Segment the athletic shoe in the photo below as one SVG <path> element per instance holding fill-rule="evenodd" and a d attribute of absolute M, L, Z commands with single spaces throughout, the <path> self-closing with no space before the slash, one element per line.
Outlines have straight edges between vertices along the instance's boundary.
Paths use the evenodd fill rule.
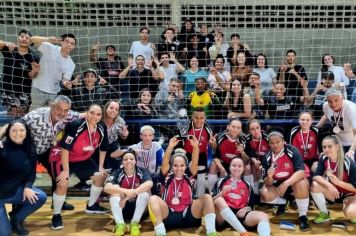
<path fill-rule="evenodd" d="M 217 232 L 213 232 L 208 234 L 206 235 L 208 236 L 217 236 Z"/>
<path fill-rule="evenodd" d="M 310 229 L 310 225 L 309 225 L 307 216 L 303 215 L 304 216 L 300 216 L 299 219 L 299 226 L 301 231 L 308 231 Z"/>
<path fill-rule="evenodd" d="M 352 224 L 356 224 L 356 217 L 355 219 L 351 219 L 350 221 Z"/>
<path fill-rule="evenodd" d="M 24 220 L 20 221 L 15 220 L 13 216 L 10 220 L 11 226 L 13 232 L 20 236 L 25 236 L 29 234 L 29 230 L 26 229 L 25 226 Z"/>
<path fill-rule="evenodd" d="M 318 216 L 314 219 L 314 223 L 317 224 L 321 224 L 327 222 L 331 221 L 330 220 L 330 215 L 326 213 L 322 212 L 320 212 Z"/>
<path fill-rule="evenodd" d="M 108 209 L 105 208 L 101 206 L 96 202 L 97 203 L 95 203 L 91 206 L 89 207 L 87 204 L 85 212 L 89 214 L 104 214 L 108 213 Z"/>
<path fill-rule="evenodd" d="M 140 227 L 138 223 L 137 222 L 133 222 L 130 224 L 130 228 L 131 236 L 138 236 L 142 235 L 140 233 Z"/>
<path fill-rule="evenodd" d="M 285 213 L 287 208 L 287 204 L 283 204 L 285 205 L 279 205 L 278 204 L 277 209 L 275 213 L 276 216 L 279 216 Z"/>
<path fill-rule="evenodd" d="M 240 236 L 250 236 L 250 234 L 246 231 L 244 232 L 240 232 Z"/>
<path fill-rule="evenodd" d="M 126 229 L 126 225 L 123 223 L 118 223 L 120 224 L 116 224 L 115 229 L 114 227 L 115 236 L 120 236 L 125 235 Z"/>
<path fill-rule="evenodd" d="M 74 210 L 74 205 L 70 204 L 66 202 L 64 202 L 62 206 L 61 210 Z M 51 209 L 53 209 L 53 204 L 51 204 Z"/>
<path fill-rule="evenodd" d="M 51 221 L 52 223 L 52 229 L 54 230 L 58 230 L 63 229 L 63 225 L 62 218 L 60 214 L 56 214 L 54 215 L 53 216 Z"/>

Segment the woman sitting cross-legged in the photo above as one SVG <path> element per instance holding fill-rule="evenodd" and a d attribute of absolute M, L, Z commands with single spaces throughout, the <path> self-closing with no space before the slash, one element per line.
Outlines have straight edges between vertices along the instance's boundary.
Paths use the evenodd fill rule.
<path fill-rule="evenodd" d="M 190 136 L 189 141 L 193 147 L 192 160 L 188 170 L 188 161 L 183 149 L 178 151 L 178 150 L 171 156 L 173 149 L 178 143 L 180 140 L 175 137 L 170 139 L 168 148 L 166 150 L 161 168 L 161 174 L 165 176 L 164 187 L 164 193 L 162 198 L 155 196 L 151 196 L 148 203 L 150 217 L 155 227 L 154 227 L 156 235 L 166 235 L 166 229 L 194 227 L 199 227 L 201 224 L 201 219 L 204 215 L 205 219 L 206 234 L 209 236 L 217 235 L 215 228 L 215 214 L 213 200 L 210 194 L 206 194 L 193 201 L 193 185 L 198 169 L 198 160 L 199 152 L 198 141 L 196 137 Z"/>
<path fill-rule="evenodd" d="M 214 203 L 216 207 L 217 215 L 217 223 L 218 227 L 223 228 L 230 224 L 235 230 L 239 231 L 241 236 L 245 236 L 249 235 L 245 228 L 246 227 L 251 228 L 257 226 L 257 231 L 259 236 L 270 236 L 270 228 L 268 215 L 264 212 L 252 210 L 249 202 L 251 193 L 252 195 L 253 193 L 249 184 L 243 180 L 244 162 L 240 157 L 236 157 L 231 160 L 229 170 L 230 168 L 230 175 L 219 179 L 216 183 L 213 190 L 214 195 Z"/>
<path fill-rule="evenodd" d="M 139 236 L 140 234 L 139 223 L 146 208 L 153 183 L 151 179 L 149 171 L 146 169 L 136 166 L 136 154 L 133 150 L 129 150 L 125 151 L 122 158 L 122 167 L 111 174 L 106 181 L 104 191 L 110 195 L 110 205 L 116 223 L 115 234 L 117 236 L 125 235 L 126 227 L 124 218 L 132 218 L 130 225 L 131 236 Z"/>

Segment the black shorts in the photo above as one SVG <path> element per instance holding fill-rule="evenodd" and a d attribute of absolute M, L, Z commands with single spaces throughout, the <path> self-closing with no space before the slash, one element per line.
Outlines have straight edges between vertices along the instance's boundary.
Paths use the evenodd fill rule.
<path fill-rule="evenodd" d="M 125 205 L 123 209 L 122 208 L 122 213 L 125 221 L 127 221 L 131 220 L 134 214 L 136 207 L 136 202 L 137 198 L 133 198 L 129 200 L 128 200 Z M 148 216 L 148 212 L 149 211 L 145 210 L 143 215 L 142 218 L 146 218 Z"/>
<path fill-rule="evenodd" d="M 93 159 L 87 159 L 87 160 L 76 162 L 69 162 L 69 165 L 70 175 L 74 173 L 82 182 L 89 180 L 92 175 L 99 170 L 99 167 Z M 56 177 L 60 174 L 63 169 L 60 160 L 51 163 L 51 166 L 53 174 L 53 178 L 56 179 Z"/>
<path fill-rule="evenodd" d="M 283 197 L 290 200 L 295 198 L 293 196 L 293 194 L 292 196 L 293 190 L 291 186 L 289 186 L 286 191 Z M 273 186 L 277 187 L 282 184 L 285 180 L 279 180 L 274 183 L 273 182 Z"/>
<path fill-rule="evenodd" d="M 163 220 L 164 225 L 167 230 L 178 228 L 184 228 L 197 227 L 201 226 L 201 219 L 198 219 L 193 216 L 191 212 L 191 206 L 189 206 L 185 211 L 181 212 L 175 212 L 170 209 L 169 210 L 168 216 L 167 218 Z"/>
<path fill-rule="evenodd" d="M 245 221 L 248 214 L 252 212 L 252 208 L 251 210 L 247 211 L 245 215 L 243 217 L 239 217 L 237 216 L 238 219 L 241 223 L 248 231 L 255 231 L 257 226 L 250 227 L 245 225 Z M 227 228 L 231 227 L 229 223 L 225 221 L 220 225 L 217 224 L 216 227 L 218 231 L 221 231 Z M 236 216 L 237 213 L 240 209 L 230 208 Z"/>
<path fill-rule="evenodd" d="M 327 202 L 330 204 L 339 203 L 343 203 L 343 200 L 347 197 L 356 195 L 353 193 L 345 193 L 341 192 L 339 196 L 340 197 L 334 200 L 336 201 L 331 201 L 327 199 Z"/>

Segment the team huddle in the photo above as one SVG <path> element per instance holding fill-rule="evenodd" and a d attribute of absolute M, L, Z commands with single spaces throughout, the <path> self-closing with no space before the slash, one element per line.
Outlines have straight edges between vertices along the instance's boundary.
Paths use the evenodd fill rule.
<path fill-rule="evenodd" d="M 108 194 L 111 211 L 115 221 L 115 235 L 124 235 L 128 229 L 125 220 L 130 220 L 130 235 L 140 235 L 140 222 L 142 217 L 149 216 L 153 224 L 156 235 L 166 235 L 166 230 L 185 227 L 199 227 L 204 216 L 206 235 L 217 235 L 217 230 L 231 227 L 242 235 L 248 235 L 248 230 L 257 230 L 258 235 L 271 235 L 268 214 L 253 209 L 259 202 L 278 206 L 277 214 L 283 214 L 287 203 L 295 200 L 298 209 L 300 230 L 305 231 L 311 229 L 307 217 L 310 194 L 320 212 L 314 221 L 317 225 L 331 220 L 326 201 L 343 202 L 343 210 L 345 217 L 355 223 L 356 215 L 356 165 L 350 150 L 345 156 L 342 143 L 337 135 L 328 135 L 321 139 L 310 112 L 301 112 L 299 119 L 300 125 L 291 130 L 290 140 L 286 140 L 284 132 L 277 129 L 263 130 L 259 120 L 248 120 L 246 128 L 248 134 L 243 134 L 242 123 L 237 117 L 230 120 L 225 130 L 216 134 L 207 122 L 204 110 L 198 108 L 193 111 L 187 137 L 173 136 L 169 141 L 168 147 L 164 150 L 159 142 L 154 141 L 155 129 L 151 126 L 145 125 L 140 128 L 140 142 L 125 149 L 116 149 L 119 135 L 124 138 L 128 136 L 128 132 L 119 114 L 120 104 L 116 101 L 109 101 L 103 108 L 93 103 L 84 114 L 70 110 L 72 100 L 60 94 L 49 107 L 39 108 L 28 113 L 21 119 L 16 119 L 2 129 L 5 138 L 2 143 L 0 164 L 0 178 L 4 186 L 0 191 L 2 207 L 7 203 L 13 203 L 9 221 L 5 209 L 1 216 L 3 226 L 0 230 L 2 235 L 9 235 L 12 231 L 24 236 L 30 232 L 24 227 L 25 218 L 42 206 L 46 200 L 46 194 L 34 186 L 36 160 L 45 166 L 53 180 L 53 207 L 52 230 L 61 230 L 64 226 L 60 211 L 69 205 L 65 200 L 70 176 L 73 172 L 82 181 L 93 179 L 85 212 L 89 214 L 104 214 L 109 212 L 97 202 L 102 192 Z M 330 98 L 337 95 L 329 93 Z"/>

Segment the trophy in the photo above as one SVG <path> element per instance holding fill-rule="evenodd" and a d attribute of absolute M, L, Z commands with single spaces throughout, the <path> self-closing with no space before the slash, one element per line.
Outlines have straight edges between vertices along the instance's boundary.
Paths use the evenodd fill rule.
<path fill-rule="evenodd" d="M 188 133 L 190 124 L 190 120 L 188 116 L 187 115 L 187 110 L 183 108 L 180 108 L 178 112 L 178 116 L 176 120 L 178 129 L 180 134 L 179 134 L 181 138 L 185 139 L 188 138 Z"/>

